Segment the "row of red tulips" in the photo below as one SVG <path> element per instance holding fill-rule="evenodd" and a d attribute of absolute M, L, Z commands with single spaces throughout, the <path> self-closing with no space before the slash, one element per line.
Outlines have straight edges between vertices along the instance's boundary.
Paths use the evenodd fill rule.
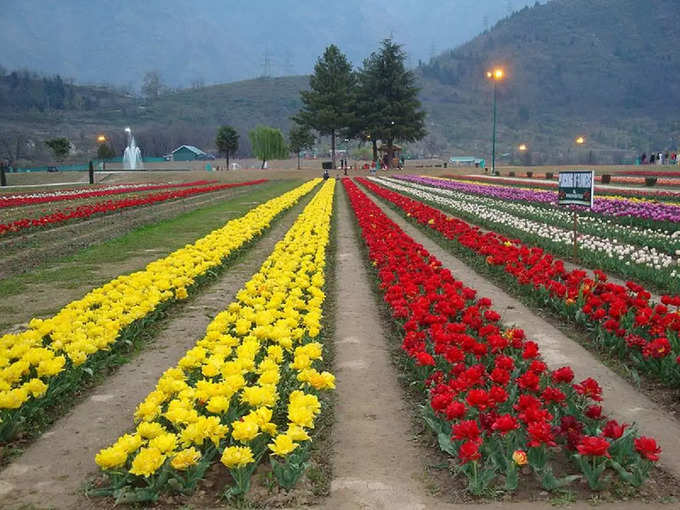
<path fill-rule="evenodd" d="M 410 374 L 427 393 L 429 403 L 423 417 L 437 435 L 442 450 L 457 458 L 458 470 L 467 477 L 469 491 L 481 495 L 491 487 L 512 492 L 518 487 L 521 477 L 520 466 L 527 464 L 545 489 L 556 489 L 582 476 L 553 472 L 553 459 L 566 456 L 573 461 L 571 474 L 577 467 L 593 489 L 601 489 L 607 474 L 617 473 L 620 478 L 636 486 L 644 481 L 653 462 L 658 461 L 660 450 L 653 438 L 637 437 L 633 427 L 604 418 L 600 405 L 601 388 L 591 377 L 575 384 L 573 370 L 567 366 L 551 371 L 541 359 L 537 343 L 527 339 L 521 329 L 504 329 L 488 297 L 477 298 L 476 292 L 459 281 L 434 257 L 401 230 L 350 180 L 343 180 L 385 300 L 403 336 L 402 348 L 411 367 Z"/>
<path fill-rule="evenodd" d="M 122 185 L 101 189 L 77 190 L 60 190 L 49 192 L 14 194 L 6 196 L 0 195 L 0 208 L 12 207 L 30 205 L 68 200 L 75 200 L 113 195 L 157 190 L 164 189 L 185 188 L 208 185 L 218 181 L 212 180 L 201 180 L 185 183 L 145 185 Z"/>
<path fill-rule="evenodd" d="M 153 204 L 169 200 L 238 187 L 260 184 L 267 181 L 266 179 L 252 181 L 199 187 L 151 194 L 141 197 L 128 198 L 117 200 L 109 200 L 93 204 L 83 205 L 73 209 L 67 209 L 49 214 L 36 218 L 27 218 L 14 221 L 4 224 L 0 224 L 0 236 L 13 232 L 17 232 L 32 228 L 49 226 L 77 218 L 86 218 L 98 214 L 104 214 L 123 209 Z"/>
<path fill-rule="evenodd" d="M 575 269 L 568 271 L 562 262 L 541 248 L 528 246 L 517 240 L 512 240 L 494 232 L 483 233 L 479 229 L 418 201 L 384 188 L 364 179 L 360 179 L 361 183 L 373 192 L 391 203 L 419 224 L 437 233 L 450 241 L 453 248 L 485 265 L 511 284 L 520 284 L 522 290 L 543 305 L 548 305 L 557 313 L 592 329 L 591 342 L 631 364 L 639 370 L 653 375 L 671 387 L 680 387 L 680 296 L 663 296 L 660 303 L 651 302 L 651 293 L 640 285 L 630 281 L 624 286 L 609 282 L 604 272 L 595 269 L 591 278 L 585 270 Z"/>
<path fill-rule="evenodd" d="M 640 176 L 645 177 L 650 176 L 659 177 L 663 177 L 680 178 L 680 167 L 679 169 L 674 171 L 652 170 L 633 170 L 621 171 L 617 173 L 624 175 Z"/>

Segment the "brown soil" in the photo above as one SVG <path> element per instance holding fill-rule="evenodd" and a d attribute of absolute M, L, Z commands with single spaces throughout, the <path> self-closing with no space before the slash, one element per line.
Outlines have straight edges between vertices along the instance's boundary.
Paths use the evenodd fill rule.
<path fill-rule="evenodd" d="M 409 406 L 404 400 L 398 382 L 398 375 L 391 362 L 387 336 L 371 288 L 371 282 L 354 228 L 354 220 L 345 193 L 341 192 L 338 198 L 337 266 L 338 280 L 336 295 L 338 310 L 336 317 L 335 368 L 336 380 L 336 423 L 334 429 L 333 467 L 334 475 L 329 500 L 322 505 L 327 508 L 415 508 L 432 505 L 437 502 L 427 496 L 423 453 L 412 439 Z"/>
<path fill-rule="evenodd" d="M 184 304 L 175 315 L 167 321 L 151 346 L 108 378 L 37 440 L 18 458 L 0 473 L 0 506 L 11 500 L 13 508 L 25 505 L 49 506 L 59 508 L 99 508 L 105 505 L 104 501 L 88 500 L 81 494 L 82 485 L 97 469 L 93 458 L 99 450 L 110 445 L 120 435 L 132 427 L 132 413 L 136 406 L 154 386 L 162 372 L 174 365 L 201 335 L 216 313 L 232 301 L 236 293 L 257 270 L 300 213 L 306 199 L 293 208 L 240 259 L 221 277 L 200 295 Z"/>

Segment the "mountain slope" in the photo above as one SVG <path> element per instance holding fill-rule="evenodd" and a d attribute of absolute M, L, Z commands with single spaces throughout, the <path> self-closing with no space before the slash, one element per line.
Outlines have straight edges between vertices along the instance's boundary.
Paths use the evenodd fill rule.
<path fill-rule="evenodd" d="M 472 131 L 465 138 L 488 139 L 491 128 L 473 120 L 490 118 L 492 86 L 485 77 L 486 70 L 501 65 L 506 71 L 506 79 L 498 87 L 499 119 L 502 133 L 513 134 L 517 143 L 530 136 L 545 152 L 549 144 L 565 150 L 580 131 L 589 131 L 596 147 L 625 147 L 636 150 L 648 150 L 647 145 L 656 145 L 656 150 L 662 150 L 679 134 L 676 105 L 680 103 L 680 31 L 676 22 L 680 17 L 680 2 L 674 0 L 554 0 L 546 4 L 523 10 L 500 22 L 490 31 L 455 49 L 444 53 L 420 69 L 424 82 L 423 96 L 433 115 L 433 121 L 451 126 L 450 119 L 463 119 L 463 124 Z"/>

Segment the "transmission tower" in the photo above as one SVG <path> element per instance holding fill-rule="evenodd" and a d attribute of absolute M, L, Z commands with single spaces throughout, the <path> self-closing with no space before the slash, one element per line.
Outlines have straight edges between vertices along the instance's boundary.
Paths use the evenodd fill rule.
<path fill-rule="evenodd" d="M 292 55 L 290 49 L 285 49 L 283 57 L 283 62 L 282 66 L 283 70 L 283 74 L 286 76 L 290 76 L 294 75 L 294 67 L 292 63 Z"/>
<path fill-rule="evenodd" d="M 506 8 L 508 17 L 512 15 L 514 11 L 514 6 L 512 0 L 507 0 L 506 3 Z"/>
<path fill-rule="evenodd" d="M 263 69 L 262 76 L 263 78 L 267 78 L 271 77 L 271 53 L 270 55 L 269 50 L 268 47 L 265 51 L 263 59 Z"/>

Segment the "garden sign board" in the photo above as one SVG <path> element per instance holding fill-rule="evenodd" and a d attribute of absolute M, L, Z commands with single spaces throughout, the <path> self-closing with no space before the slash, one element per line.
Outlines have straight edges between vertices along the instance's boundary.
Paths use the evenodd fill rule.
<path fill-rule="evenodd" d="M 559 173 L 558 200 L 558 205 L 579 205 L 592 208 L 593 204 L 594 188 L 594 171 L 568 171 Z"/>

